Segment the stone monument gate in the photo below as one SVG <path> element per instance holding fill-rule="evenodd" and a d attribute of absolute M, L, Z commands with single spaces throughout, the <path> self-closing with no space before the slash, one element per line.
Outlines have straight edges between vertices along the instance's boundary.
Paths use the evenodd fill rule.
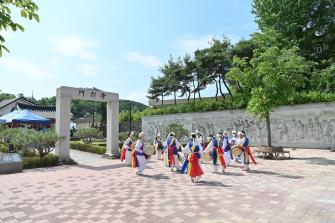
<path fill-rule="evenodd" d="M 57 88 L 56 99 L 56 131 L 60 137 L 64 138 L 55 149 L 55 153 L 61 158 L 59 159 L 66 161 L 70 159 L 69 145 L 70 139 L 70 105 L 71 99 L 89 100 L 94 101 L 107 102 L 107 154 L 113 157 L 119 155 L 118 143 L 119 137 L 119 95 L 116 93 L 105 92 L 98 90 L 93 89 L 75 88 L 62 86 Z"/>

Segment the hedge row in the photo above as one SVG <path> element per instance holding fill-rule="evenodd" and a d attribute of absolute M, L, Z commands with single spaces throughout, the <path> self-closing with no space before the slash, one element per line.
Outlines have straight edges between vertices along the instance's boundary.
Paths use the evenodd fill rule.
<path fill-rule="evenodd" d="M 36 156 L 34 157 L 23 157 L 23 168 L 26 169 L 37 168 L 44 167 L 57 166 L 59 163 L 59 157 L 53 154 L 49 154 L 41 158 Z"/>
<path fill-rule="evenodd" d="M 99 154 L 101 155 L 106 153 L 106 147 L 101 146 L 92 144 L 86 144 L 82 142 L 71 142 L 70 144 L 70 148 L 76 150 L 87 152 Z"/>
<path fill-rule="evenodd" d="M 190 103 L 181 104 L 173 105 L 167 105 L 162 107 L 154 108 L 148 108 L 141 112 L 136 112 L 132 113 L 132 120 L 140 120 L 143 116 L 160 115 L 181 113 L 196 112 L 201 112 L 216 111 L 232 109 L 244 109 L 247 105 L 247 101 L 239 96 L 235 96 L 233 100 L 229 99 L 221 100 L 223 99 L 217 101 L 212 99 L 208 100 L 202 100 L 193 102 L 191 99 Z M 312 92 L 303 92 L 297 93 L 292 97 L 288 99 L 288 103 L 284 105 L 292 105 L 309 103 L 330 102 L 335 102 L 335 93 L 328 93 L 316 92 Z M 121 122 L 129 119 L 129 115 L 127 111 L 121 114 Z"/>

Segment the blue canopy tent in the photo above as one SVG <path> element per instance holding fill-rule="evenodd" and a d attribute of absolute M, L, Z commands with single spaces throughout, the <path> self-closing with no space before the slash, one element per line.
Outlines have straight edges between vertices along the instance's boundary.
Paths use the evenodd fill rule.
<path fill-rule="evenodd" d="M 12 118 L 19 114 L 20 112 L 19 110 L 15 110 L 11 112 L 0 117 L 0 123 L 10 123 L 12 122 Z"/>
<path fill-rule="evenodd" d="M 1 117 L 0 116 L 0 120 L 5 120 L 6 123 L 22 123 L 41 124 L 50 124 L 50 120 L 39 116 L 35 114 L 28 110 L 22 110 L 18 111 L 14 111 Z"/>

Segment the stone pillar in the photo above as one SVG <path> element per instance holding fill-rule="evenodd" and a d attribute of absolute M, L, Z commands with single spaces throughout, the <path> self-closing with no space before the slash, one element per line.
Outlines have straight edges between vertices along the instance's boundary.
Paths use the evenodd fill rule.
<path fill-rule="evenodd" d="M 55 150 L 55 154 L 59 156 L 61 161 L 68 161 L 70 158 L 69 144 L 70 138 L 70 108 L 71 96 L 62 94 L 60 87 L 58 90 L 57 88 L 56 103 L 56 133 L 62 138 L 59 143 L 56 147 Z"/>
<path fill-rule="evenodd" d="M 106 153 L 110 155 L 110 156 L 114 158 L 119 157 L 119 106 L 119 99 L 117 98 L 118 99 L 108 102 L 107 103 L 107 149 Z"/>

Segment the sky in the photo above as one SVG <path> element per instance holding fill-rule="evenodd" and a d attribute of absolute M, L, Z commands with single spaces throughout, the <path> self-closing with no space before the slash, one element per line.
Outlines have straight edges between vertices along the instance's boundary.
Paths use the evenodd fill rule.
<path fill-rule="evenodd" d="M 31 21 L 20 18 L 18 10 L 13 9 L 13 19 L 25 27 L 25 32 L 0 32 L 6 39 L 5 45 L 10 49 L 10 53 L 5 53 L 0 59 L 0 91 L 14 94 L 23 93 L 27 96 L 33 95 L 37 98 L 54 96 L 57 88 L 61 86 L 82 87 L 95 87 L 105 91 L 119 93 L 121 99 L 135 100 L 147 104 L 146 93 L 150 83 L 150 76 L 159 76 L 159 67 L 165 64 L 171 55 L 175 57 L 182 57 L 187 53 L 191 54 L 197 49 L 207 48 L 209 41 L 213 36 L 217 38 L 228 37 L 234 43 L 243 38 L 248 38 L 251 33 L 258 30 L 251 12 L 251 0 L 97 0 L 93 1 L 85 0 L 36 0 L 39 7 L 40 22 Z M 213 96 L 208 89 L 203 96 Z"/>

